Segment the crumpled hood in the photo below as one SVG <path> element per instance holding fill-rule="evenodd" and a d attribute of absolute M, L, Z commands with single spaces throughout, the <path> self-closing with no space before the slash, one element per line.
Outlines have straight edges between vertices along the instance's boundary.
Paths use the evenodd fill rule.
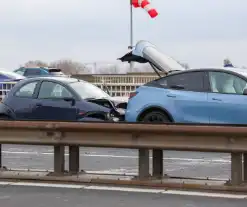
<path fill-rule="evenodd" d="M 128 62 L 132 61 L 142 63 L 146 63 L 148 62 L 153 64 L 159 71 L 167 73 L 167 72 L 174 71 L 178 71 L 185 70 L 185 68 L 175 60 L 167 55 L 163 53 L 153 44 L 147 41 L 143 40 L 139 41 L 138 41 L 136 45 L 132 51 L 122 57 L 118 59 L 122 61 L 123 62 Z"/>
<path fill-rule="evenodd" d="M 117 96 L 113 97 L 108 98 L 113 102 L 117 104 L 122 103 L 127 103 L 129 99 L 130 98 L 126 96 L 122 97 L 120 96 Z"/>

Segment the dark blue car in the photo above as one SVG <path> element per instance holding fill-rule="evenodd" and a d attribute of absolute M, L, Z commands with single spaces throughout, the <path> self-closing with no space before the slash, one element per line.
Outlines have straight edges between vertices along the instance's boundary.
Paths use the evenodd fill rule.
<path fill-rule="evenodd" d="M 94 85 L 84 81 L 72 78 L 62 77 L 51 77 L 40 77 L 24 79 L 16 84 L 3 100 L 0 106 L 0 119 L 25 120 L 48 120 L 71 121 L 96 120 L 111 121 L 118 121 L 124 119 L 124 109 L 118 108 L 122 103 L 115 102 L 114 99 L 102 90 Z"/>

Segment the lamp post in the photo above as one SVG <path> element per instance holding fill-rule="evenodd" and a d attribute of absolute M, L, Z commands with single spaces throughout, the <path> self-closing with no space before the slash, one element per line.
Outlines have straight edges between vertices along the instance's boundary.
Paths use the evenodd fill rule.
<path fill-rule="evenodd" d="M 133 13 L 132 0 L 130 0 L 129 4 L 130 2 L 130 46 L 127 48 L 130 50 L 134 49 L 133 48 Z M 130 72 L 133 70 L 134 62 L 130 62 Z"/>

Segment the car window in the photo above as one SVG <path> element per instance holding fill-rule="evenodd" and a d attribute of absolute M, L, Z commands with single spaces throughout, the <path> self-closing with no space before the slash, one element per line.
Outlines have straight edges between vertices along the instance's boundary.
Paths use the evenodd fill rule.
<path fill-rule="evenodd" d="M 15 73 L 16 73 L 23 76 L 25 72 L 25 69 L 18 69 L 20 70 L 16 70 Z"/>
<path fill-rule="evenodd" d="M 204 72 L 185 72 L 187 73 L 182 73 L 165 77 L 156 82 L 163 86 L 168 88 L 184 90 L 189 91 L 201 92 L 205 91 L 204 88 L 203 80 L 204 78 Z"/>
<path fill-rule="evenodd" d="M 32 68 L 34 69 L 26 69 L 25 74 L 25 76 L 32 76 L 37 75 L 41 75 L 41 72 L 39 68 L 38 69 Z"/>
<path fill-rule="evenodd" d="M 247 86 L 247 82 L 243 79 L 235 75 L 223 72 L 209 72 L 209 78 L 211 89 L 211 91 L 216 93 L 231 94 L 238 94 L 242 95 L 244 90 Z"/>
<path fill-rule="evenodd" d="M 22 97 L 32 97 L 35 91 L 36 86 L 38 82 L 39 81 L 34 81 L 36 82 L 33 82 L 26 84 L 19 89 L 15 94 L 15 96 Z"/>
<path fill-rule="evenodd" d="M 69 98 L 74 96 L 63 86 L 57 83 L 47 81 L 43 81 L 41 85 L 38 97 L 40 99 L 46 99 L 63 98 Z"/>

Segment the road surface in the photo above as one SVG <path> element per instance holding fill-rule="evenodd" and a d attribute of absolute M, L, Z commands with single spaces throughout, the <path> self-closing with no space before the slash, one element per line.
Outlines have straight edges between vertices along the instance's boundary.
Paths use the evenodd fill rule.
<path fill-rule="evenodd" d="M 185 195 L 177 195 L 157 193 L 129 192 L 101 190 L 74 189 L 66 188 L 35 187 L 17 186 L 0 186 L 0 202 L 2 207 L 151 207 L 211 207 L 246 207 L 247 200 L 243 199 L 217 198 Z"/>
<path fill-rule="evenodd" d="M 228 179 L 230 175 L 230 155 L 222 153 L 207 153 L 185 152 L 164 151 L 164 170 L 170 175 L 174 176 L 197 177 L 204 177 Z M 87 171 L 93 171 L 119 173 L 137 173 L 137 150 L 119 149 L 86 148 L 81 148 L 80 168 Z M 28 146 L 12 145 L 3 145 L 3 165 L 8 168 L 41 169 L 53 169 L 53 148 L 51 147 Z M 68 168 L 68 163 L 66 160 L 66 167 Z M 65 159 L 68 160 L 68 155 Z"/>

